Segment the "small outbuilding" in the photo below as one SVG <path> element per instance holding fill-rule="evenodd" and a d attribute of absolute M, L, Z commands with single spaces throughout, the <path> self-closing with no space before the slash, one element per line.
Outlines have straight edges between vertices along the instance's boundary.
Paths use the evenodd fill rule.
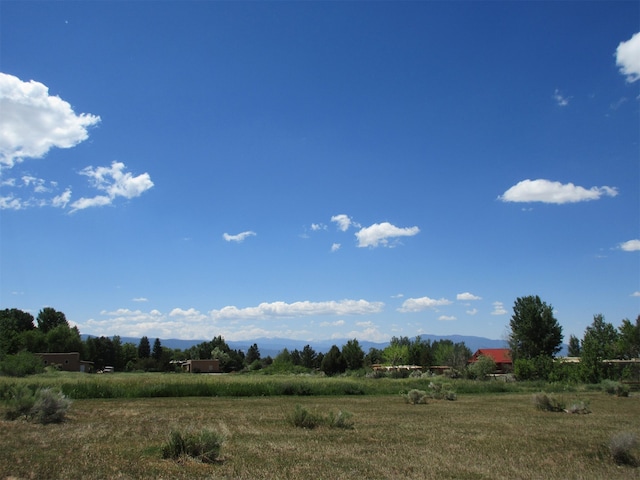
<path fill-rule="evenodd" d="M 41 357 L 45 366 L 53 366 L 64 371 L 89 373 L 93 372 L 94 364 L 93 362 L 81 360 L 79 352 L 70 352 L 68 353 L 38 353 L 37 355 Z"/>
<path fill-rule="evenodd" d="M 183 371 L 190 373 L 221 373 L 218 359 L 206 359 L 202 360 L 189 360 L 185 361 L 181 364 Z"/>

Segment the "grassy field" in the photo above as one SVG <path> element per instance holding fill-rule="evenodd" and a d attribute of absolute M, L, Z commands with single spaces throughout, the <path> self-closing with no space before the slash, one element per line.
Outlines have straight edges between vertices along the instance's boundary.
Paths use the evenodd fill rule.
<path fill-rule="evenodd" d="M 533 408 L 531 393 L 459 394 L 457 401 L 432 400 L 426 405 L 408 405 L 398 395 L 133 398 L 75 400 L 64 424 L 41 425 L 22 421 L 0 421 L 0 478 L 82 479 L 143 478 L 188 479 L 203 478 L 252 479 L 514 479 L 638 479 L 640 468 L 616 465 L 609 456 L 607 445 L 612 435 L 625 431 L 640 435 L 640 396 L 620 398 L 598 392 L 564 393 L 567 403 L 577 398 L 589 401 L 593 413 L 586 415 L 541 412 Z M 193 460 L 177 461 L 161 459 L 161 448 L 173 429 L 198 431 L 205 427 L 226 434 L 221 463 L 203 464 Z M 353 414 L 354 430 L 345 430 L 322 427 L 310 431 L 288 424 L 287 417 L 298 404 L 321 415 L 342 410 Z"/>

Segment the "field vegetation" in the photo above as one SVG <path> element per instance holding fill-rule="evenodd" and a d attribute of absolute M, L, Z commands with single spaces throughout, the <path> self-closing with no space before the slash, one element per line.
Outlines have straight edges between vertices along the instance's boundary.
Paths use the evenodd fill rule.
<path fill-rule="evenodd" d="M 271 378 L 238 376 L 152 375 L 91 376 L 89 380 L 80 380 L 81 374 L 40 376 L 17 380 L 53 389 L 86 381 L 117 391 L 129 387 L 128 378 L 170 385 L 216 385 L 227 390 L 246 388 L 251 379 L 264 389 L 272 388 L 278 382 L 311 386 L 319 395 L 216 396 L 190 396 L 155 398 L 95 398 L 74 400 L 63 423 L 44 425 L 19 419 L 0 421 L 0 478 L 169 478 L 324 479 L 347 478 L 554 479 L 639 478 L 635 460 L 640 457 L 636 440 L 640 432 L 640 396 L 620 397 L 596 390 L 556 388 L 555 396 L 568 405 L 579 400 L 588 403 L 592 413 L 582 416 L 538 410 L 532 402 L 537 385 L 506 386 L 512 391 L 459 394 L 455 402 L 430 398 L 426 405 L 406 403 L 399 391 L 409 391 L 412 379 Z M 194 456 L 180 455 L 181 449 L 190 442 L 196 453 L 209 444 L 214 445 L 215 461 L 208 462 Z M 316 422 L 313 428 L 299 428 L 291 421 L 305 413 L 325 420 Z M 346 384 L 358 385 L 365 395 L 329 394 L 331 388 L 338 392 Z M 347 419 L 347 428 L 334 428 L 337 417 Z M 481 386 L 499 382 L 474 382 Z"/>

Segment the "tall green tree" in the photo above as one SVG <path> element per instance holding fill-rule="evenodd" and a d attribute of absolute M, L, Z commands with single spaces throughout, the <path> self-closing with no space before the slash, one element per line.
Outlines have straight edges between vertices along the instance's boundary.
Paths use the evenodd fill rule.
<path fill-rule="evenodd" d="M 513 314 L 510 321 L 511 331 L 509 335 L 509 343 L 511 351 L 511 357 L 515 362 L 519 359 L 534 359 L 538 357 L 553 357 L 561 348 L 563 336 L 561 327 L 553 313 L 553 307 L 543 302 L 538 295 L 517 298 L 513 307 Z"/>
<path fill-rule="evenodd" d="M 358 370 L 362 368 L 364 364 L 364 353 L 357 339 L 353 339 L 348 341 L 345 345 L 343 345 L 341 353 L 345 363 L 347 370 Z"/>
<path fill-rule="evenodd" d="M 568 347 L 568 356 L 571 357 L 580 357 L 581 353 L 580 341 L 576 336 L 572 335 L 570 335 Z"/>
<path fill-rule="evenodd" d="M 342 356 L 340 349 L 334 344 L 326 354 L 325 353 L 320 369 L 327 375 L 333 375 L 344 372 L 346 369 L 346 364 Z"/>
<path fill-rule="evenodd" d="M 623 319 L 620 327 L 618 327 L 619 333 L 618 344 L 617 349 L 619 358 L 624 359 L 640 358 L 640 315 L 635 319 L 635 324 L 627 319 Z"/>
<path fill-rule="evenodd" d="M 149 358 L 151 354 L 151 348 L 149 340 L 147 336 L 143 336 L 140 340 L 138 347 L 138 358 L 140 359 Z"/>
<path fill-rule="evenodd" d="M 26 347 L 23 335 L 26 332 L 30 332 L 35 329 L 33 316 L 27 312 L 13 308 L 9 309 L 0 310 L 0 357 L 4 354 L 14 354 Z"/>
<path fill-rule="evenodd" d="M 74 326 L 70 328 L 68 324 L 60 324 L 47 332 L 45 336 L 46 347 L 48 352 L 55 353 L 82 352 L 83 350 L 83 345 L 78 328 Z"/>
<path fill-rule="evenodd" d="M 454 368 L 456 370 L 461 371 L 465 369 L 468 361 L 471 357 L 472 353 L 468 347 L 462 342 L 458 342 L 454 343 L 451 339 L 443 339 L 432 343 L 433 358 L 436 365 L 447 366 Z"/>
<path fill-rule="evenodd" d="M 582 342 L 581 351 L 581 359 L 580 366 L 585 380 L 589 382 L 596 383 L 607 377 L 610 369 L 603 362 L 603 360 L 615 358 L 618 339 L 618 333 L 613 325 L 607 322 L 602 314 L 598 314 L 594 316 L 592 324 L 586 328 Z"/>
<path fill-rule="evenodd" d="M 163 354 L 163 348 L 161 342 L 159 338 L 156 338 L 154 342 L 154 343 L 151 356 L 155 360 L 159 362 L 162 358 Z"/>
<path fill-rule="evenodd" d="M 308 344 L 306 344 L 301 353 L 301 365 L 306 368 L 311 369 L 319 368 L 319 364 L 317 360 L 318 355 L 314 349 Z"/>
<path fill-rule="evenodd" d="M 56 310 L 50 307 L 45 307 L 38 312 L 37 319 L 37 324 L 39 330 L 46 334 L 51 330 L 59 326 L 63 325 L 69 328 L 69 324 L 64 313 Z"/>
<path fill-rule="evenodd" d="M 257 344 L 255 343 L 249 347 L 247 351 L 246 358 L 247 363 L 250 365 L 254 363 L 255 361 L 259 361 L 260 359 L 260 352 Z"/>

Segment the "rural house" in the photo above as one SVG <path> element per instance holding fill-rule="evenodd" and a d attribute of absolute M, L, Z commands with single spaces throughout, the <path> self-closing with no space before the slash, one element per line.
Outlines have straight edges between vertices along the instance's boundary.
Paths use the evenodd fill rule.
<path fill-rule="evenodd" d="M 496 373 L 511 373 L 513 370 L 513 362 L 510 355 L 510 349 L 506 348 L 495 348 L 491 349 L 480 349 L 476 351 L 468 362 L 470 365 L 478 361 L 479 357 L 483 356 L 492 358 L 496 365 Z"/>
<path fill-rule="evenodd" d="M 93 372 L 93 362 L 80 360 L 80 352 L 72 352 L 68 353 L 38 353 L 37 355 L 41 357 L 45 366 L 55 366 L 64 371 L 89 373 Z"/>

